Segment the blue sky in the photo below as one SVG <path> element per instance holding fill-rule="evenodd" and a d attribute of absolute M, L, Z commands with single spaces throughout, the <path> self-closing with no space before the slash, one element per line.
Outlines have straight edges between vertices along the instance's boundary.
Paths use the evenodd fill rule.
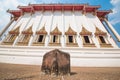
<path fill-rule="evenodd" d="M 6 10 L 11 9 L 17 9 L 17 6 L 20 5 L 28 5 L 29 3 L 33 4 L 31 3 L 38 3 L 36 4 L 43 3 L 73 3 L 77 4 L 81 3 L 80 4 L 84 3 L 88 3 L 90 5 L 101 5 L 100 11 L 101 10 L 108 10 L 112 9 L 113 11 L 113 13 L 109 14 L 108 18 L 109 17 L 110 24 L 111 23 L 119 34 L 120 34 L 120 0 L 0 0 L 0 18 L 1 16 L 0 21 L 0 29 L 1 31 L 8 22 L 9 22 L 10 18 L 10 14 L 7 13 Z M 120 43 L 116 42 L 119 44 L 120 46 Z"/>

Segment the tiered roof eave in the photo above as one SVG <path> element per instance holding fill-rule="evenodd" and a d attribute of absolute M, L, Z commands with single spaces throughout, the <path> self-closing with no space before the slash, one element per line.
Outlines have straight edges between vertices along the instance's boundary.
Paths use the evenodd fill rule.
<path fill-rule="evenodd" d="M 10 10 L 6 11 L 13 15 L 16 16 L 20 16 L 23 14 L 21 13 L 28 12 L 41 11 L 41 10 L 45 11 L 46 10 L 51 10 L 52 11 L 59 10 L 63 11 L 64 10 L 68 10 L 72 11 L 75 10 L 80 11 L 91 12 L 95 12 L 96 11 L 97 16 L 100 17 L 106 17 L 104 16 L 108 14 L 113 11 L 109 10 L 102 10 L 104 11 L 98 10 L 101 6 L 99 5 L 92 5 L 94 6 L 87 4 L 30 4 L 27 6 L 20 6 L 16 7 L 20 9 L 18 10 Z M 20 15 L 15 15 L 18 14 Z"/>
<path fill-rule="evenodd" d="M 9 9 L 6 11 L 16 17 L 20 17 L 22 14 L 23 13 L 22 10 L 9 10 Z"/>

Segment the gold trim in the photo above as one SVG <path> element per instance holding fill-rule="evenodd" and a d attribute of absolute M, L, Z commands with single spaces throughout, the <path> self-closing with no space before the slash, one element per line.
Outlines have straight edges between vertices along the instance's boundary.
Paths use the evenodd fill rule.
<path fill-rule="evenodd" d="M 78 44 L 76 43 L 66 43 L 66 46 L 69 47 L 78 47 Z"/>
<path fill-rule="evenodd" d="M 61 35 L 51 35 L 50 40 L 49 46 L 60 46 L 61 45 L 60 41 Z M 56 36 L 57 36 L 57 41 L 55 42 L 53 42 L 53 37 Z"/>
<path fill-rule="evenodd" d="M 104 36 L 108 34 L 105 32 L 104 32 L 97 27 L 96 26 L 96 30 L 94 34 L 97 36 L 100 35 L 104 35 Z"/>
<path fill-rule="evenodd" d="M 66 35 L 66 46 L 69 47 L 78 47 L 78 45 L 76 39 L 76 35 Z M 73 43 L 70 43 L 68 39 L 68 36 L 73 36 Z"/>
<path fill-rule="evenodd" d="M 52 35 L 61 35 L 63 33 L 61 32 L 60 31 L 56 25 L 56 28 L 51 32 L 49 33 Z"/>
<path fill-rule="evenodd" d="M 106 41 L 104 38 L 105 42 L 105 43 L 102 43 L 98 35 L 97 38 L 100 44 L 100 47 L 102 47 L 106 48 L 104 47 L 109 48 L 113 47 L 110 43 L 106 43 Z M 103 36 L 102 36 L 103 38 L 105 37 Z"/>
<path fill-rule="evenodd" d="M 39 31 L 36 31 L 36 34 L 47 34 L 47 30 L 46 32 L 45 27 L 44 25 Z"/>
<path fill-rule="evenodd" d="M 103 47 L 103 48 L 111 48 L 111 47 L 114 47 L 109 42 L 107 39 L 105 40 L 104 36 L 107 36 L 107 33 L 102 31 L 102 30 L 99 29 L 98 27 L 96 27 L 96 32 L 94 33 L 96 36 L 100 44 L 100 47 Z M 99 36 L 102 36 L 105 41 L 105 43 L 102 43 L 99 37 Z M 106 40 L 108 41 L 108 43 L 106 42 Z"/>
<path fill-rule="evenodd" d="M 21 34 L 21 35 L 18 40 L 19 40 L 16 45 L 25 46 L 27 46 L 31 37 L 31 34 Z"/>
<path fill-rule="evenodd" d="M 18 27 L 13 30 L 9 31 L 9 34 L 17 34 L 18 35 L 19 34 L 19 30 L 20 26 Z"/>
<path fill-rule="evenodd" d="M 78 33 L 76 32 L 70 27 L 69 27 L 67 31 L 66 30 L 65 35 L 76 35 Z"/>
<path fill-rule="evenodd" d="M 32 44 L 33 46 L 44 46 L 45 42 L 46 35 L 43 35 L 43 39 L 42 42 L 38 42 L 38 40 L 40 35 L 38 34 L 35 36 L 35 38 Z M 42 34 L 41 35 L 42 35 Z"/>
<path fill-rule="evenodd" d="M 22 31 L 22 34 L 33 34 L 32 30 L 32 26 L 30 27 L 24 31 Z"/>
<path fill-rule="evenodd" d="M 60 40 L 62 33 L 62 31 L 61 33 L 57 26 L 56 25 L 56 27 L 51 33 L 50 31 L 51 36 L 50 37 L 50 41 L 49 46 L 60 46 L 61 45 Z M 53 42 L 54 35 L 55 36 L 57 36 L 57 38 L 55 42 Z"/>
<path fill-rule="evenodd" d="M 110 44 L 100 44 L 100 47 L 103 48 L 111 48 L 114 47 Z"/>
<path fill-rule="evenodd" d="M 83 45 L 83 47 L 96 47 L 94 43 L 93 42 L 92 38 L 89 37 L 89 35 L 85 35 L 88 36 L 90 42 L 90 38 L 92 42 L 88 43 L 85 42 L 84 36 L 80 36 L 82 37 Z"/>
<path fill-rule="evenodd" d="M 49 46 L 61 46 L 61 43 L 49 43 Z"/>
<path fill-rule="evenodd" d="M 84 46 L 82 47 L 96 47 L 94 43 L 86 43 L 82 45 Z"/>
<path fill-rule="evenodd" d="M 17 36 L 16 34 L 9 34 L 4 40 L 1 44 L 4 45 L 12 45 L 14 42 Z"/>
<path fill-rule="evenodd" d="M 18 27 L 13 30 L 9 31 L 9 33 L 5 38 L 1 44 L 4 45 L 12 45 L 14 42 L 19 33 L 19 27 Z"/>
<path fill-rule="evenodd" d="M 47 36 L 47 31 L 45 29 L 45 23 L 44 25 L 40 30 L 36 31 L 36 34 L 34 38 L 35 38 L 32 44 L 34 46 L 44 46 L 45 42 L 46 34 Z M 39 36 L 42 35 L 43 35 L 43 39 L 42 42 L 38 42 Z"/>
<path fill-rule="evenodd" d="M 82 27 L 82 31 L 78 34 L 83 35 L 92 35 L 92 32 L 88 31 L 83 25 Z"/>

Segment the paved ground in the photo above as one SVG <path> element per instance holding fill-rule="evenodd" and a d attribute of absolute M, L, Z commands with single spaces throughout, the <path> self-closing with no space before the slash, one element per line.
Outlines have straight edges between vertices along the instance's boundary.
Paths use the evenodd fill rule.
<path fill-rule="evenodd" d="M 58 77 L 46 75 L 41 74 L 40 70 L 40 66 L 23 65 L 10 64 L 6 64 L 0 63 L 0 80 L 120 80 L 120 68 L 87 68 L 79 67 L 79 68 L 77 67 L 71 68 L 71 76 L 58 76 Z"/>

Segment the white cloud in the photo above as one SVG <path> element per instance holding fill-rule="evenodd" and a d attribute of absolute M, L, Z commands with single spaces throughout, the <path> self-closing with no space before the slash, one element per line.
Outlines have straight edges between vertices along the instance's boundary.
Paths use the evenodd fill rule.
<path fill-rule="evenodd" d="M 113 9 L 112 9 L 113 11 L 114 12 L 109 15 L 110 17 L 110 22 L 114 25 L 118 23 L 120 23 L 120 0 L 111 0 L 111 4 L 113 5 Z"/>
<path fill-rule="evenodd" d="M 17 9 L 17 6 L 20 5 L 28 5 L 30 3 L 36 3 L 36 1 L 34 0 L 1 0 L 0 3 L 0 31 L 4 26 L 5 28 L 5 24 L 6 26 L 10 19 L 10 13 L 9 15 L 6 11 L 9 9 L 13 9 L 11 10 Z"/>
<path fill-rule="evenodd" d="M 113 4 L 116 4 L 120 1 L 118 0 L 111 0 L 112 5 Z"/>

